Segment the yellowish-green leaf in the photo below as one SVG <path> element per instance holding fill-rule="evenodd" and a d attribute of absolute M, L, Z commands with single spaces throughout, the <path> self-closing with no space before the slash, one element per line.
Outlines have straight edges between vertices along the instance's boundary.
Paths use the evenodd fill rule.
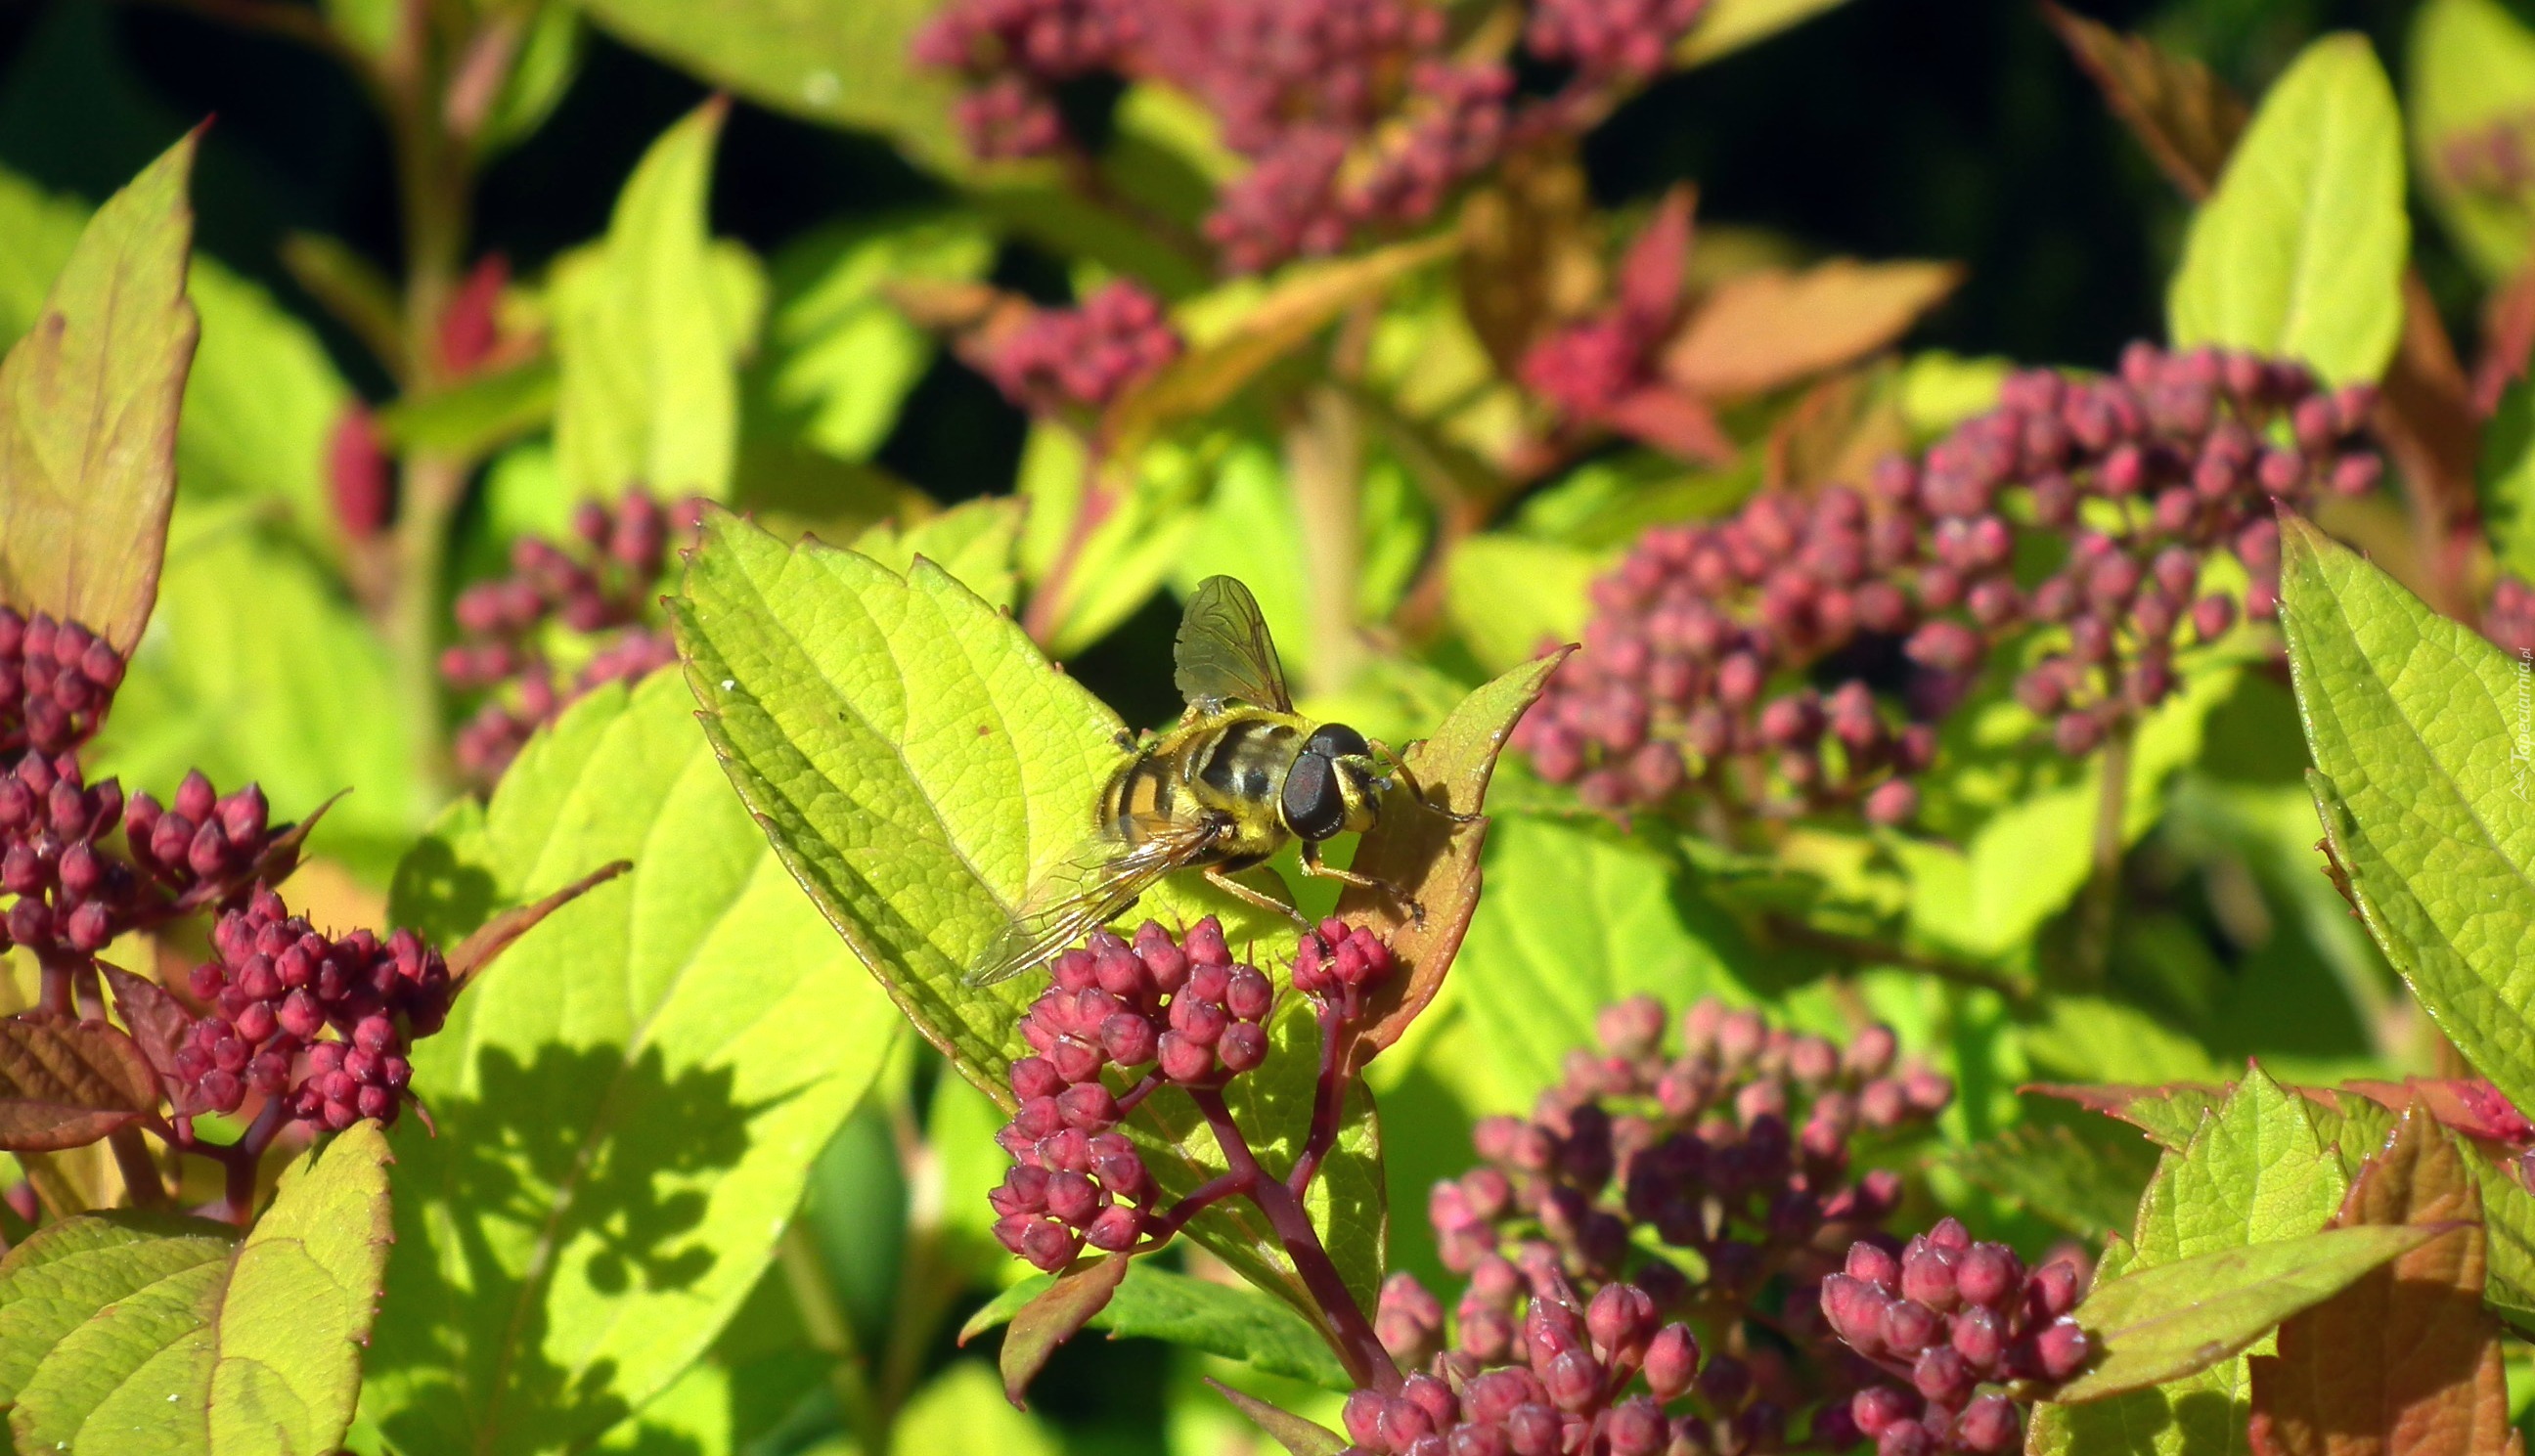
<path fill-rule="evenodd" d="M 1843 3 L 1843 0 L 1714 0 L 1675 48 L 1674 59 L 1679 66 L 1697 66 L 1735 52 Z"/>
<path fill-rule="evenodd" d="M 21 1448 L 95 1456 L 142 1452 L 160 1456 L 245 1456 L 335 1451 L 350 1422 L 360 1381 L 361 1352 L 375 1318 L 391 1234 L 386 1140 L 374 1123 L 362 1122 L 295 1161 L 284 1173 L 273 1203 L 242 1240 L 223 1224 L 130 1214 L 86 1215 L 53 1227 L 14 1251 L 0 1270 L 0 1372 L 12 1381 L 10 1426 Z"/>
<path fill-rule="evenodd" d="M 197 315 L 184 292 L 193 220 L 186 191 L 197 138 L 189 133 L 92 216 L 25 336 L 0 360 L 0 602 L 83 623 L 123 650 L 137 642 L 155 600 L 174 490 L 178 411 L 198 334 Z"/>
<path fill-rule="evenodd" d="M 2449 1041 L 2518 1106 L 2535 1106 L 2535 807 L 2531 807 L 2527 668 L 2468 629 L 2436 614 L 2383 573 L 2294 517 L 2283 518 L 2282 619 L 2299 705 L 2316 767 L 2311 777 L 2331 849 L 2370 931 Z"/>
<path fill-rule="evenodd" d="M 2501 161 L 2509 148 L 2523 150 L 2535 137 L 2535 34 L 2499 0 L 2430 0 L 2416 11 L 2407 44 L 2406 96 L 2414 159 L 2427 197 L 2440 220 L 2486 282 L 2497 284 L 2524 265 L 2535 229 L 2535 192 Z"/>
<path fill-rule="evenodd" d="M 2265 95 L 2212 194 L 2194 219 L 2169 297 L 2169 329 L 2175 342 L 2253 349 L 2300 358 L 2331 383 L 2373 382 L 2382 373 L 2401 333 L 2401 280 L 2409 251 L 2401 122 L 2390 85 L 2364 36 L 2337 33 L 2312 43 Z"/>
<path fill-rule="evenodd" d="M 529 904 L 618 859 L 634 866 L 530 928 L 465 989 L 445 1032 L 416 1047 L 414 1084 L 438 1122 L 437 1138 L 410 1122 L 398 1129 L 399 1242 L 364 1408 L 401 1450 L 547 1451 L 588 1442 L 666 1388 L 713 1340 L 755 1285 L 802 1195 L 810 1164 L 869 1086 L 898 1030 L 897 1018 L 802 899 L 720 773 L 676 673 L 592 693 L 526 748 L 486 808 L 454 810 L 401 868 L 395 917 L 450 946 L 508 907 Z"/>
<path fill-rule="evenodd" d="M 763 305 L 763 280 L 710 238 L 707 206 L 713 151 L 728 105 L 711 99 L 661 136 L 645 155 L 617 201 L 606 239 L 591 253 L 568 261 L 555 279 L 555 348 L 561 375 L 555 426 L 558 466 L 568 493 L 611 498 L 636 485 L 665 497 L 728 494 L 737 430 L 736 361 L 754 338 Z"/>

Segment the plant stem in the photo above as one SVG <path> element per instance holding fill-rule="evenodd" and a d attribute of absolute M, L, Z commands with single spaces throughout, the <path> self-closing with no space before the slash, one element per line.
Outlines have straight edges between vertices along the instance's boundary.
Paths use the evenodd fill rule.
<path fill-rule="evenodd" d="M 108 1135 L 108 1142 L 134 1207 L 152 1209 L 167 1203 L 168 1194 L 160 1173 L 136 1127 L 126 1126 Z"/>
<path fill-rule="evenodd" d="M 843 1417 L 854 1432 L 856 1448 L 873 1456 L 887 1456 L 890 1430 L 871 1394 L 867 1365 L 834 1293 L 823 1256 L 807 1227 L 796 1219 L 787 1229 L 778 1247 L 778 1257 L 785 1281 L 813 1348 L 829 1358 L 829 1380 Z"/>
<path fill-rule="evenodd" d="M 195 1148 L 223 1164 L 225 1175 L 220 1217 L 244 1229 L 252 1220 L 257 1182 L 262 1156 L 285 1122 L 283 1101 L 278 1097 L 270 1097 L 237 1143 L 216 1151 L 208 1145 Z"/>
<path fill-rule="evenodd" d="M 2008 975 L 1985 967 L 1917 952 L 1877 940 L 1825 931 L 1782 916 L 1768 916 L 1762 924 L 1771 936 L 1785 943 L 1835 954 L 1861 965 L 1888 965 L 1921 972 L 1939 979 L 1993 992 L 2015 1005 L 2030 1000 L 2031 990 Z"/>
<path fill-rule="evenodd" d="M 1318 1009 L 1322 1032 L 1321 1068 L 1316 1082 L 1313 1115 L 1306 1142 L 1285 1183 L 1288 1190 L 1300 1198 L 1336 1139 L 1342 1111 L 1345 1077 L 1343 1060 L 1352 1049 L 1342 1042 L 1345 1018 L 1324 1001 Z"/>
<path fill-rule="evenodd" d="M 2098 800 L 2092 856 L 2093 870 L 2081 910 L 2076 963 L 2084 982 L 2100 981 L 2108 962 L 2119 896 L 2135 722 L 2124 715 L 2112 725 L 2101 760 L 2101 792 Z"/>
<path fill-rule="evenodd" d="M 1048 570 L 1033 586 L 1021 619 L 1025 633 L 1044 650 L 1053 651 L 1054 637 L 1060 623 L 1058 615 L 1072 591 L 1074 578 L 1089 540 L 1116 511 L 1121 495 L 1108 484 L 1103 467 L 1104 455 L 1096 443 L 1086 443 L 1082 494 L 1066 537 Z"/>
<path fill-rule="evenodd" d="M 1363 553 L 1361 486 L 1363 434 L 1355 409 L 1341 391 L 1324 386 L 1306 394 L 1299 418 L 1285 431 L 1285 456 L 1299 521 L 1312 647 L 1306 675 L 1315 691 L 1337 692 L 1352 681 L 1368 655 L 1357 627 Z"/>
<path fill-rule="evenodd" d="M 34 1191 L 43 1211 L 57 1222 L 88 1210 L 86 1200 L 77 1187 L 53 1161 L 53 1155 L 44 1153 L 19 1152 L 14 1155 Z"/>
<path fill-rule="evenodd" d="M 1190 1096 L 1205 1115 L 1232 1173 L 1253 1182 L 1247 1195 L 1264 1213 L 1321 1313 L 1326 1337 L 1353 1382 L 1395 1394 L 1403 1377 L 1363 1311 L 1359 1308 L 1320 1240 L 1299 1197 L 1282 1183 L 1268 1175 L 1257 1161 L 1217 1088 L 1193 1089 Z"/>

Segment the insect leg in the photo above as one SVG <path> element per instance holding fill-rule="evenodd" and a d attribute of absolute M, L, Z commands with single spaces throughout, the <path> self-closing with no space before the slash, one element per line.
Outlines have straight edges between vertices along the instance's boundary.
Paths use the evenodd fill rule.
<path fill-rule="evenodd" d="M 1386 747 L 1383 754 L 1391 759 L 1393 774 L 1408 788 L 1411 796 L 1423 809 L 1456 823 L 1464 824 L 1476 822 L 1486 818 L 1481 813 L 1463 814 L 1454 812 L 1427 798 L 1424 786 L 1407 762 L 1403 755 L 1391 753 Z"/>
<path fill-rule="evenodd" d="M 1289 918 L 1305 930 L 1311 929 L 1312 923 L 1292 906 L 1232 879 L 1215 867 L 1209 866 L 1201 872 L 1207 880 L 1233 896 L 1267 911 Z"/>
<path fill-rule="evenodd" d="M 1321 844 L 1315 841 L 1304 840 L 1300 849 L 1302 873 L 1309 877 L 1332 879 L 1353 886 L 1382 890 L 1396 898 L 1400 896 L 1398 889 L 1387 881 L 1324 864 L 1321 858 Z"/>

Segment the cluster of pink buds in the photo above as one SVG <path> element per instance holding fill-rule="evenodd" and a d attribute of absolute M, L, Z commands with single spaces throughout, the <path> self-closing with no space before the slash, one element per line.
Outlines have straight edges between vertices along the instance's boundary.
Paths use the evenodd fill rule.
<path fill-rule="evenodd" d="M 1705 1450 L 1706 1429 L 1696 1415 L 1669 1416 L 1665 1404 L 1685 1399 L 1700 1384 L 1701 1348 L 1687 1323 L 1663 1321 L 1656 1298 L 1638 1284 L 1605 1283 L 1587 1303 L 1556 1266 L 1538 1261 L 1526 1271 L 1494 1266 L 1496 1312 L 1509 1319 L 1519 1309 L 1521 1359 L 1486 1367 L 1463 1356 L 1436 1362 L 1441 1373 L 1411 1373 L 1397 1394 L 1358 1389 L 1344 1407 L 1344 1425 L 1356 1451 L 1384 1456 L 1552 1456 L 1587 1452 L 1618 1456 L 1658 1456 L 1672 1449 Z"/>
<path fill-rule="evenodd" d="M 1159 299 L 1134 281 L 1115 278 L 1072 309 L 1035 309 L 1011 332 L 996 340 L 985 363 L 990 378 L 1012 402 L 1037 414 L 1054 414 L 1069 410 L 1098 411 L 1179 356 L 1185 346 Z"/>
<path fill-rule="evenodd" d="M 40 610 L 30 617 L 0 605 L 0 758 L 31 748 L 42 754 L 63 754 L 93 736 L 124 673 L 124 661 L 112 646 L 77 623 L 60 623 Z"/>
<path fill-rule="evenodd" d="M 196 966 L 188 983 L 194 998 L 208 1007 L 173 1060 L 180 1115 L 236 1111 L 249 1090 L 283 1101 L 290 1117 L 335 1131 L 364 1118 L 392 1123 L 409 1079 L 408 1038 L 431 1035 L 444 1023 L 456 989 L 445 961 L 409 931 L 399 931 L 384 944 L 367 929 L 330 940 L 287 909 L 273 889 L 258 886 L 244 907 L 221 915 L 213 934 L 217 959 Z"/>
<path fill-rule="evenodd" d="M 2010 1247 L 1972 1240 L 1961 1224 L 1948 1217 L 1895 1254 L 1885 1242 L 1861 1241 L 1850 1249 L 1843 1272 L 1822 1281 L 1821 1312 L 1840 1341 L 1901 1382 L 1874 1384 L 1853 1396 L 1849 1415 L 1859 1433 L 1876 1441 L 1880 1456 L 1926 1456 L 1944 1450 L 2001 1456 L 2021 1446 L 2020 1400 L 2029 1401 L 2078 1372 L 2091 1353 L 2086 1335 L 2070 1315 L 2081 1292 L 2081 1271 L 2071 1259 L 2053 1259 L 2028 1272 Z"/>
<path fill-rule="evenodd" d="M 1919 624 L 1919 605 L 1894 579 L 1919 559 L 1918 524 L 1902 513 L 1836 486 L 1811 494 L 1767 492 L 1721 524 L 1659 527 L 1647 532 L 1617 569 L 1596 582 L 1584 649 L 1562 666 L 1514 738 L 1545 779 L 1575 784 L 1586 802 L 1605 811 L 1662 804 L 1688 791 L 1728 812 L 1783 817 L 1852 805 L 1876 822 L 1899 822 L 1915 813 L 1918 798 L 1907 778 L 1930 765 L 1936 737 L 1927 724 L 1900 722 L 1858 676 L 1824 691 L 1808 681 L 1866 637 L 1898 638 Z"/>
<path fill-rule="evenodd" d="M 675 661 L 674 641 L 658 622 L 655 598 L 674 533 L 691 536 L 701 518 L 702 501 L 688 500 L 672 508 L 636 489 L 612 505 L 587 501 L 573 513 L 573 542 L 562 544 L 530 535 L 513 545 L 510 576 L 467 587 L 456 600 L 455 613 L 464 639 L 441 655 L 441 676 L 453 687 L 489 696 L 457 736 L 455 750 L 461 769 L 479 785 L 490 787 L 534 731 L 579 698 L 608 682 L 634 681 Z M 579 654 L 568 676 L 557 660 L 558 649 Z"/>
<path fill-rule="evenodd" d="M 1526 32 L 1526 48 L 1546 62 L 1574 67 L 1580 86 L 1605 86 L 1615 83 L 1641 83 L 1662 72 L 1676 46 L 1705 13 L 1709 0 L 1534 0 Z"/>
<path fill-rule="evenodd" d="M 1132 943 L 1104 931 L 1053 962 L 1054 983 L 1027 1011 L 1020 1030 L 1036 1054 L 1014 1062 L 1010 1082 L 1020 1108 L 997 1139 L 1017 1162 L 993 1196 L 999 1240 L 1013 1252 L 1046 1271 L 1063 1268 L 1085 1244 L 1113 1252 L 1132 1248 L 1144 1233 L 1154 1184 L 1129 1139 L 1114 1129 L 1134 1106 L 1158 1085 L 1215 1086 L 1260 1064 L 1268 1050 L 1265 1022 L 1274 1001 L 1274 987 L 1258 968 L 1234 962 L 1217 921 L 1207 916 L 1177 940 L 1154 921 L 1141 926 Z M 1113 1093 L 1101 1076 L 1113 1064 L 1133 1083 L 1123 1094 Z"/>
<path fill-rule="evenodd" d="M 2512 574 L 2503 574 L 2495 584 L 2491 598 L 2484 611 L 2482 626 L 2484 634 L 2494 642 L 2523 660 L 2535 656 L 2535 587 Z"/>
<path fill-rule="evenodd" d="M 1136 0 L 957 0 L 916 33 L 913 55 L 920 64 L 962 73 L 975 88 L 958 102 L 955 116 L 975 154 L 989 158 L 1039 155 L 1056 150 L 1067 140 L 1055 93 L 1060 84 L 1101 71 L 1115 69 L 1141 34 L 1144 6 Z"/>
<path fill-rule="evenodd" d="M 2039 632 L 2053 635 L 2013 686 L 2065 753 L 2084 754 L 2176 691 L 2178 648 L 2223 636 L 2239 618 L 2239 597 L 2205 576 L 2211 558 L 2231 555 L 2248 577 L 2240 610 L 2259 619 L 2275 613 L 2279 535 L 2274 511 L 2373 489 L 2382 464 L 2358 439 L 2374 399 L 2364 386 L 2327 393 L 2299 365 L 2206 348 L 2176 354 L 2133 343 L 2115 377 L 2075 378 L 2041 369 L 2010 377 L 1995 409 L 1964 423 L 1916 460 L 1896 455 L 1878 465 L 1864 494 L 1841 486 L 1758 496 L 1725 523 L 1653 527 L 1614 572 L 1597 582 L 1583 651 L 1568 662 L 1516 734 L 1538 772 L 1606 811 L 1679 804 L 1732 821 L 1854 809 L 1874 823 L 1903 823 L 1918 808 L 1910 776 L 1928 767 L 1936 740 L 1928 721 L 1961 701 L 1993 649 Z M 1914 674 L 1901 687 L 1911 722 L 1892 722 L 1855 669 L 1898 644 Z M 1583 390 L 1581 365 L 1542 366 L 1560 389 Z"/>
<path fill-rule="evenodd" d="M 1453 1312 L 1449 1342 L 1441 1304 L 1405 1275 L 1385 1287 L 1377 1326 L 1397 1361 L 1440 1377 L 1458 1404 L 1416 1415 L 1361 1394 L 1349 1408 L 1349 1436 L 1366 1452 L 1410 1452 L 1430 1432 L 1500 1452 L 1769 1452 L 1787 1442 L 1789 1423 L 1810 1413 L 1805 1445 L 1837 1451 L 1855 1442 L 1848 1398 L 1880 1375 L 1877 1367 L 1824 1336 L 1818 1290 L 1847 1249 L 1894 1213 L 1902 1192 L 1896 1174 L 1854 1167 L 1851 1147 L 1860 1133 L 1897 1134 L 1922 1125 L 1951 1099 L 1950 1082 L 1923 1066 L 1896 1067 L 1896 1040 L 1886 1027 L 1869 1027 L 1845 1045 L 1770 1027 L 1757 1014 L 1703 1000 L 1682 1017 L 1682 1050 L 1665 1053 L 1666 1012 L 1643 996 L 1607 1008 L 1597 1020 L 1598 1050 L 1575 1053 L 1560 1085 L 1544 1093 L 1532 1119 L 1485 1119 L 1473 1134 L 1482 1165 L 1434 1188 L 1428 1210 L 1445 1263 L 1468 1280 Z M 1713 1337 L 1703 1355 L 1677 1318 L 1691 1319 Z M 1700 1280 L 1661 1248 L 1696 1253 Z"/>

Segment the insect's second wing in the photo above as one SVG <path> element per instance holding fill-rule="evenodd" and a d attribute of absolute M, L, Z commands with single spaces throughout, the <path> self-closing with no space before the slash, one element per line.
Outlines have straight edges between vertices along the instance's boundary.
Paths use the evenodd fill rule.
<path fill-rule="evenodd" d="M 1254 597 L 1242 582 L 1226 575 L 1206 578 L 1189 599 L 1175 643 L 1175 684 L 1190 704 L 1236 701 L 1280 712 L 1290 712 L 1293 705 L 1276 650 Z"/>
<path fill-rule="evenodd" d="M 1003 931 L 979 957 L 965 978 L 966 984 L 981 987 L 1004 981 L 1043 964 L 1095 928 L 1112 919 L 1167 874 L 1202 860 L 1221 830 L 1216 822 L 1141 817 L 1125 826 L 1105 829 L 1082 841 L 1035 883 Z"/>

